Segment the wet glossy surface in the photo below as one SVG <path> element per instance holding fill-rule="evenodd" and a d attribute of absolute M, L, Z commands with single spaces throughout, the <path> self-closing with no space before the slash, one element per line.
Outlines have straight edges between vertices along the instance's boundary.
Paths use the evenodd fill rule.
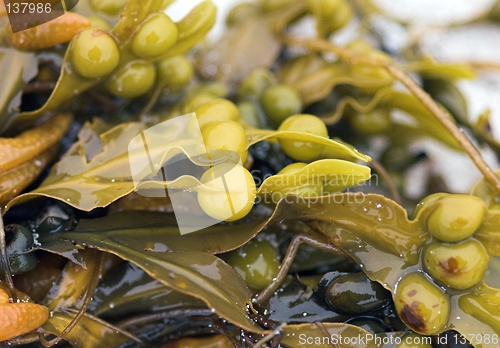
<path fill-rule="evenodd" d="M 457 244 L 447 244 L 436 242 L 429 244 L 425 249 L 423 256 L 424 267 L 430 275 L 441 283 L 455 289 L 467 289 L 477 284 L 483 280 L 484 274 L 488 266 L 489 257 L 481 243 L 474 239 L 470 239 Z"/>
<path fill-rule="evenodd" d="M 49 310 L 47 307 L 32 303 L 9 303 L 9 294 L 4 290 L 0 288 L 0 341 L 7 340 L 26 333 L 37 328 L 45 323 L 49 316 Z"/>
<path fill-rule="evenodd" d="M 90 304 L 89 311 L 96 316 L 109 317 L 115 317 L 126 314 L 148 313 L 179 309 L 202 309 L 206 308 L 205 303 L 191 296 L 177 292 L 169 288 L 156 279 L 152 278 L 145 272 L 141 269 L 133 264 L 125 263 L 106 276 L 100 283 L 93 295 L 93 300 Z"/>
<path fill-rule="evenodd" d="M 72 43 L 71 64 L 77 73 L 84 77 L 91 78 L 98 78 L 110 74 L 118 65 L 120 58 L 119 49 L 114 39 L 110 36 L 106 30 L 94 28 L 90 28 L 79 33 Z"/>
<path fill-rule="evenodd" d="M 141 221 L 153 215 L 126 212 L 140 222 L 129 219 L 122 215 L 96 221 L 101 227 L 85 221 L 75 230 L 63 233 L 61 229 L 48 227 L 49 231 L 38 240 L 46 250 L 68 256 L 80 255 L 79 263 L 90 266 L 92 262 L 77 249 L 88 251 L 97 248 L 137 264 L 142 269 L 141 278 L 128 273 L 120 279 L 124 290 L 131 279 L 130 293 L 124 295 L 123 307 L 128 307 L 128 301 L 135 296 L 144 298 L 149 289 L 154 296 L 166 287 L 187 297 L 193 295 L 225 320 L 244 329 L 258 331 L 250 318 L 249 291 L 234 271 L 212 254 L 232 249 L 248 242 L 268 223 L 276 223 L 286 231 L 286 224 L 295 219 L 308 226 L 313 234 L 323 234 L 319 239 L 340 249 L 351 257 L 368 276 L 393 293 L 394 299 L 404 301 L 399 313 L 409 326 L 424 330 L 439 331 L 454 327 L 465 333 L 498 334 L 498 291 L 484 286 L 478 277 L 465 289 L 442 278 L 439 284 L 428 276 L 440 277 L 426 261 L 433 258 L 447 273 L 466 274 L 459 254 L 439 254 L 443 246 L 434 247 L 438 234 L 429 234 L 427 221 L 433 218 L 432 225 L 452 225 L 458 220 L 453 216 L 451 224 L 442 221 L 438 207 L 424 204 L 418 218 L 409 221 L 404 210 L 389 200 L 375 195 L 344 195 L 326 196 L 322 200 L 293 199 L 281 202 L 269 220 L 246 224 L 222 225 L 207 229 L 198 235 L 213 233 L 216 237 L 178 239 L 178 230 L 151 220 Z M 131 186 L 133 174 L 149 166 L 127 167 L 124 146 L 148 126 L 122 123 L 122 129 L 94 126 L 85 128 L 93 142 L 84 137 L 55 168 L 40 190 L 15 201 L 19 203 L 33 197 L 45 197 L 58 199 L 78 209 L 89 210 L 109 205 L 138 186 Z M 407 140 L 423 134 L 431 135 L 452 146 L 458 145 L 415 99 L 402 92 L 380 88 L 391 85 L 394 80 L 380 67 L 367 67 L 353 59 L 348 63 L 330 64 L 307 58 L 293 62 L 291 70 L 279 72 L 280 78 L 296 90 L 306 105 L 329 94 L 335 84 L 348 84 L 347 89 L 369 94 L 379 91 L 373 96 L 362 96 L 356 101 L 345 98 L 339 101 L 339 110 L 348 104 L 357 112 L 373 111 L 386 106 L 407 111 L 417 122 L 419 126 L 387 125 L 382 126 L 391 141 Z M 268 139 L 272 142 L 307 144 L 318 150 L 311 159 L 329 157 L 357 160 L 369 158 L 338 141 L 300 136 L 291 132 L 278 133 L 253 130 L 247 125 L 249 140 Z M 128 49 L 127 43 L 150 13 L 157 11 L 159 2 L 130 0 L 113 33 L 120 43 L 121 69 L 137 59 Z M 197 41 L 215 15 L 207 1 L 176 25 L 181 33 L 180 38 L 169 54 L 177 54 L 190 47 L 190 43 Z M 484 246 L 488 257 L 499 254 L 498 216 L 489 211 L 478 217 L 483 226 L 468 229 L 460 238 L 469 238 Z M 89 277 L 77 277 L 69 267 L 63 271 L 63 278 L 72 280 L 75 285 L 57 281 L 53 293 L 62 299 L 63 311 L 82 293 L 74 289 Z M 320 304 L 304 306 L 301 298 L 292 305 L 284 301 L 282 306 L 292 310 L 287 319 L 300 320 L 324 319 Z M 344 325 L 315 324 L 301 327 L 298 331 L 319 337 L 344 330 L 347 336 L 366 335 L 364 331 Z M 350 174 L 368 176 L 367 168 L 334 162 L 330 174 L 345 170 L 340 176 L 343 181 Z M 199 192 L 199 177 L 183 175 L 170 184 L 181 190 Z M 446 73 L 433 62 L 410 68 L 424 76 Z M 94 328 L 88 344 L 99 346 L 98 336 L 106 336 L 103 325 L 95 322 L 84 324 Z M 170 156 L 162 146 L 157 146 L 154 154 L 160 156 L 148 164 L 159 169 Z M 68 93 L 78 94 L 87 86 L 76 78 L 73 85 L 58 84 L 56 91 L 68 88 Z M 380 59 L 383 55 L 368 45 L 362 46 L 356 44 L 350 48 Z M 177 155 L 187 154 L 196 144 L 178 141 L 174 147 Z M 444 307 L 449 298 L 450 319 L 435 316 L 434 308 Z M 343 24 L 321 22 L 320 14 L 316 12 L 319 33 L 334 29 L 324 26 Z M 295 292 L 281 299 L 293 301 L 300 298 L 304 277 Z M 18 123 L 27 126 L 37 118 L 32 114 Z M 102 306 L 106 310 L 116 309 L 116 303 L 112 300 Z M 278 5 L 295 1 L 268 0 L 265 4 Z M 460 249 L 461 242 L 450 249 L 470 254 L 475 252 Z M 434 306 L 440 292 L 448 299 Z M 64 69 L 66 74 L 74 74 L 66 59 Z M 71 315 L 63 320 L 56 315 L 52 322 L 69 322 Z M 421 296 L 418 302 L 409 304 L 405 301 L 416 296 Z M 303 293 L 312 294 L 307 300 L 314 296 L 309 284 Z M 422 316 L 432 316 L 421 328 Z M 91 217 L 102 216 L 78 212 L 79 216 Z M 414 274 L 421 274 L 424 279 L 409 278 Z M 118 345 L 121 339 L 110 339 L 113 345 Z M 333 192 L 342 186 L 330 184 Z M 256 221 L 255 215 L 250 215 L 247 221 Z M 121 289 L 111 288 L 118 296 Z M 104 209 L 98 209 L 97 214 L 105 214 Z M 85 345 L 75 340 L 74 345 Z M 142 293 L 137 287 L 144 286 Z"/>
<path fill-rule="evenodd" d="M 154 14 L 144 21 L 135 34 L 132 41 L 132 51 L 138 56 L 144 58 L 154 58 L 164 54 L 177 42 L 178 36 L 178 31 L 177 27 L 168 16 L 163 13 Z"/>
<path fill-rule="evenodd" d="M 79 346 L 96 347 L 101 346 L 103 341 L 107 342 L 111 345 L 116 347 L 128 340 L 129 338 L 122 333 L 118 332 L 114 327 L 86 313 L 80 320 L 79 325 L 72 329 L 70 333 L 66 337 L 67 341 L 74 346 Z M 43 327 L 48 332 L 58 335 L 67 327 L 76 314 L 73 310 L 66 312 L 57 312 L 53 313 L 50 319 Z"/>
<path fill-rule="evenodd" d="M 253 239 L 240 248 L 224 256 L 224 258 L 242 277 L 251 289 L 259 291 L 265 288 L 275 278 L 280 266 L 279 255 L 275 247 L 265 240 Z"/>
<path fill-rule="evenodd" d="M 290 172 L 279 173 L 264 180 L 258 190 L 258 194 L 266 194 L 270 195 L 278 201 L 280 197 L 290 193 L 297 195 L 316 197 L 338 191 L 361 184 L 370 178 L 371 171 L 369 167 L 342 160 L 326 159 L 316 161 Z"/>
<path fill-rule="evenodd" d="M 316 135 L 316 136 L 328 138 L 328 132 L 325 123 L 320 118 L 313 115 L 303 114 L 298 114 L 286 118 L 280 125 L 277 131 L 293 131 Z M 318 144 L 306 142 L 301 142 L 292 140 L 280 139 L 279 142 L 282 149 L 287 155 L 296 160 L 301 161 L 309 161 L 318 158 L 322 151 L 322 145 Z"/>
<path fill-rule="evenodd" d="M 434 209 L 432 204 L 423 207 L 416 220 L 409 221 L 405 211 L 391 200 L 378 195 L 348 194 L 338 194 L 327 197 L 321 202 L 308 202 L 303 198 L 293 201 L 283 201 L 277 206 L 275 218 L 308 219 L 318 220 L 313 224 L 326 235 L 332 244 L 339 247 L 353 257 L 371 279 L 378 282 L 386 288 L 393 291 L 393 298 L 397 301 L 397 291 L 402 291 L 400 285 L 407 283 L 408 288 L 418 282 L 409 281 L 402 283 L 402 277 L 407 274 L 424 271 L 421 255 L 426 245 L 433 241 L 418 219 L 427 217 Z M 471 288 L 460 290 L 432 285 L 428 296 L 423 294 L 422 301 L 428 303 L 433 297 L 442 309 L 435 322 L 431 324 L 432 328 L 423 327 L 424 330 L 444 331 L 448 328 L 454 328 L 464 335 L 480 333 L 485 337 L 500 333 L 498 324 L 499 290 L 485 286 L 481 282 Z M 480 241 L 488 252 L 489 256 L 498 255 L 500 248 L 500 239 L 498 234 L 499 213 L 490 211 L 485 217 L 483 224 L 473 237 Z M 417 290 L 427 291 L 428 286 L 421 285 Z M 419 283 L 430 284 L 428 279 Z"/>
<path fill-rule="evenodd" d="M 33 246 L 34 241 L 31 232 L 27 230 L 24 226 L 17 224 L 10 224 L 5 228 L 5 232 L 8 239 L 11 239 L 6 248 L 7 254 L 9 258 L 10 269 L 13 274 L 18 274 L 25 273 L 33 269 L 37 264 L 37 257 L 32 253 L 24 253 L 30 250 Z"/>
<path fill-rule="evenodd" d="M 214 312 L 233 323 L 251 332 L 262 332 L 247 315 L 247 308 L 250 304 L 251 293 L 244 282 L 234 269 L 218 258 L 208 253 L 194 251 L 162 253 L 146 251 L 135 243 L 124 241 L 116 241 L 110 238 L 94 239 L 87 244 L 118 256 L 127 261 L 131 261 L 145 271 L 151 276 L 171 288 L 182 293 L 193 296 L 204 301 L 209 308 L 214 308 Z M 86 243 L 87 238 L 78 238 L 81 242 Z"/>
<path fill-rule="evenodd" d="M 341 276 L 333 280 L 327 287 L 325 293 L 326 300 L 329 305 L 335 309 L 343 313 L 363 313 L 378 309 L 388 304 L 392 295 L 378 283 L 369 280 L 364 273 L 353 273 Z"/>
<path fill-rule="evenodd" d="M 246 132 L 248 141 L 250 146 L 258 142 L 265 140 L 271 141 L 276 140 L 286 140 L 302 142 L 306 142 L 322 146 L 322 150 L 320 154 L 320 158 L 335 158 L 353 161 L 358 160 L 368 162 L 370 161 L 370 157 L 361 153 L 349 145 L 338 140 L 329 139 L 311 134 L 291 131 L 276 131 L 252 129 Z"/>
<path fill-rule="evenodd" d="M 85 91 L 101 83 L 103 79 L 90 79 L 80 75 L 72 68 L 69 62 L 72 56 L 71 50 L 67 50 L 64 58 L 63 67 L 57 83 L 48 101 L 39 109 L 34 111 L 17 113 L 9 119 L 8 124 L 3 128 L 11 132 L 26 128 L 32 125 L 42 116 L 58 107 L 64 102 Z M 161 9 L 162 2 L 151 0 L 137 2 L 129 1 L 123 11 L 117 24 L 109 33 L 116 38 L 120 54 L 120 60 L 117 70 L 138 58 L 130 52 L 131 40 L 129 40 L 138 24 L 145 20 L 151 14 Z M 160 56 L 154 59 L 161 59 L 183 53 L 197 43 L 201 37 L 205 35 L 212 26 L 215 20 L 216 7 L 213 3 L 206 1 L 193 8 L 191 12 L 176 24 L 179 34 L 179 38 L 174 45 L 169 48 L 166 54 Z"/>
<path fill-rule="evenodd" d="M 405 275 L 397 285 L 394 298 L 395 306 L 399 316 L 403 321 L 407 325 L 413 330 L 424 335 L 428 335 L 438 333 L 442 331 L 448 321 L 450 313 L 450 302 L 444 291 L 430 281 L 421 273 L 416 272 Z"/>
<path fill-rule="evenodd" d="M 53 168 L 51 173 L 35 191 L 19 196 L 9 202 L 8 207 L 27 201 L 37 196 L 51 197 L 62 201 L 76 208 L 89 211 L 97 207 L 103 207 L 141 187 L 148 185 L 155 185 L 155 180 L 142 180 L 155 175 L 164 163 L 178 154 L 187 154 L 192 162 L 197 159 L 191 155 L 205 152 L 200 148 L 199 137 L 193 136 L 191 126 L 180 119 L 174 128 L 163 122 L 145 131 L 146 125 L 141 123 L 124 123 L 110 129 L 97 122 L 85 124 L 80 132 L 81 138 Z M 362 154 L 347 144 L 310 134 L 297 132 L 257 130 L 249 129 L 246 133 L 249 146 L 261 141 L 285 138 L 316 143 L 323 147 L 322 156 L 344 158 L 352 161 L 357 159 L 369 161 L 369 157 Z M 347 182 L 336 183 L 335 189 L 349 187 L 364 181 L 369 172 L 369 168 L 350 163 L 336 162 L 329 162 L 333 168 L 328 167 L 330 172 L 346 171 Z M 169 184 L 171 188 L 189 189 L 200 186 L 199 179 L 186 175 Z M 154 171 L 147 174 L 150 164 L 145 162 L 148 157 L 143 148 L 143 140 L 139 133 L 144 131 L 146 132 L 149 154 L 154 165 Z M 135 186 L 132 176 L 140 173 L 141 179 Z M 164 142 L 165 132 L 169 132 L 170 142 Z M 134 173 L 131 172 L 131 163 L 134 163 Z M 310 164 L 315 168 L 319 164 Z M 164 191 L 163 184 L 159 181 Z"/>
<path fill-rule="evenodd" d="M 435 207 L 433 211 L 429 216 L 426 223 L 429 233 L 434 237 L 445 242 L 457 242 L 465 239 L 471 236 L 479 227 L 482 223 L 487 210 L 486 204 L 480 199 L 476 197 L 467 195 L 460 195 L 456 194 L 441 197 L 434 203 Z"/>

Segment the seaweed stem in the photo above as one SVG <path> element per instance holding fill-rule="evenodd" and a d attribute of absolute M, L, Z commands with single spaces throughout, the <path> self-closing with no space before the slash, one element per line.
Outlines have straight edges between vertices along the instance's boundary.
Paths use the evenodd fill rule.
<path fill-rule="evenodd" d="M 483 61 L 485 62 L 477 61 L 473 61 L 464 63 L 469 65 L 473 68 L 475 69 L 490 70 L 500 70 L 500 64 L 496 62 L 491 62 Z"/>
<path fill-rule="evenodd" d="M 281 323 L 278 327 L 274 329 L 271 333 L 265 336 L 257 342 L 255 343 L 253 347 L 256 348 L 260 348 L 268 342 L 272 340 L 276 335 L 278 335 L 282 334 L 282 331 L 285 326 L 287 326 L 287 324 L 285 323 Z"/>
<path fill-rule="evenodd" d="M 183 317 L 196 316 L 210 316 L 214 313 L 209 309 L 177 309 L 175 310 L 171 310 L 155 313 L 150 314 L 140 315 L 136 317 L 128 318 L 116 324 L 116 326 L 122 329 L 126 329 L 133 326 L 138 326 L 147 324 L 158 321 L 163 319 Z"/>
<path fill-rule="evenodd" d="M 65 338 L 78 323 L 83 316 L 86 312 L 87 308 L 90 303 L 92 299 L 92 295 L 99 282 L 103 262 L 103 257 L 104 253 L 98 252 L 96 263 L 96 265 L 94 268 L 90 282 L 85 295 L 83 304 L 76 315 L 68 325 L 61 333 L 59 336 L 49 341 L 46 340 L 42 333 L 39 333 L 39 337 L 42 344 L 46 347 L 50 347 L 56 344 L 65 339 Z"/>
<path fill-rule="evenodd" d="M 160 84 L 155 87 L 155 88 L 147 103 L 142 109 L 139 114 L 139 119 L 148 114 L 157 102 L 163 90 L 165 89 L 164 84 Z"/>
<path fill-rule="evenodd" d="M 314 51 L 330 52 L 335 54 L 341 59 L 351 63 L 371 65 L 383 68 L 404 85 L 434 116 L 450 133 L 456 140 L 460 146 L 469 156 L 488 182 L 500 193 L 500 179 L 488 165 L 484 160 L 481 154 L 462 130 L 457 126 L 449 115 L 410 77 L 401 69 L 392 63 L 381 59 L 375 56 L 362 55 L 349 49 L 337 46 L 328 41 L 319 39 L 305 39 L 288 36 L 282 38 L 283 42 L 290 45 L 300 45 L 308 48 Z"/>
<path fill-rule="evenodd" d="M 307 12 L 307 4 L 304 2 L 298 2 L 286 9 L 282 14 L 276 21 L 273 28 L 275 32 L 279 35 L 290 22 L 299 17 Z"/>
<path fill-rule="evenodd" d="M 370 166 L 377 172 L 381 175 L 386 183 L 392 197 L 394 201 L 400 205 L 402 204 L 402 200 L 395 183 L 391 176 L 390 175 L 386 170 L 383 165 L 372 157 L 372 159 L 369 163 Z"/>
<path fill-rule="evenodd" d="M 317 321 L 313 323 L 319 327 L 320 331 L 322 331 L 326 338 L 330 336 L 330 334 L 322 322 Z M 330 345 L 333 348 L 339 348 L 338 344 L 334 342 L 330 342 L 329 346 Z"/>
<path fill-rule="evenodd" d="M 234 348 L 241 348 L 241 346 L 236 338 L 232 332 L 219 320 L 212 316 L 211 318 L 213 327 L 219 332 L 228 338 L 231 342 Z"/>
<path fill-rule="evenodd" d="M 500 179 L 488 165 L 484 160 L 481 154 L 478 150 L 466 135 L 454 122 L 444 110 L 414 81 L 399 68 L 391 64 L 384 64 L 384 68 L 408 88 L 414 95 L 436 118 L 451 134 L 457 141 L 462 148 L 469 156 L 476 166 L 482 173 L 486 180 L 500 193 Z"/>
<path fill-rule="evenodd" d="M 40 93 L 52 91 L 55 87 L 57 82 L 53 81 L 36 81 L 28 84 L 23 88 L 23 93 L 27 94 L 32 93 L 40 92 Z"/>
<path fill-rule="evenodd" d="M 86 316 L 93 319 L 93 320 L 111 328 L 135 341 L 136 342 L 142 344 L 140 345 L 144 345 L 144 342 L 139 338 L 130 332 L 127 331 L 121 328 L 111 324 L 110 323 L 105 321 L 100 318 L 87 313 Z"/>
<path fill-rule="evenodd" d="M 272 282 L 259 294 L 255 297 L 254 301 L 258 303 L 262 303 L 271 296 L 271 295 L 279 286 L 285 278 L 293 262 L 298 250 L 299 246 L 303 243 L 321 250 L 338 255 L 347 256 L 344 252 L 337 248 L 327 243 L 321 241 L 311 236 L 303 234 L 297 234 L 292 239 L 276 276 Z"/>

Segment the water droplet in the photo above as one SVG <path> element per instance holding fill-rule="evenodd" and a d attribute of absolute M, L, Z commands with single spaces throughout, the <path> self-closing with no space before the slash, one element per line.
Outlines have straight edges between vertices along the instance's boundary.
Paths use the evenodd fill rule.
<path fill-rule="evenodd" d="M 169 276 L 172 280 L 173 279 L 176 277 L 175 273 L 171 272 L 170 271 Z"/>
<path fill-rule="evenodd" d="M 35 246 L 39 246 L 41 245 L 38 240 L 39 235 L 38 233 L 34 233 L 32 234 L 33 240 L 33 242 Z"/>
<path fill-rule="evenodd" d="M 379 203 L 375 206 L 380 209 L 381 207 L 382 209 L 382 205 Z"/>
<path fill-rule="evenodd" d="M 304 317 L 306 317 L 308 314 L 305 312 L 303 312 L 302 315 Z"/>
<path fill-rule="evenodd" d="M 215 308 L 211 308 L 211 312 L 214 313 L 216 312 Z"/>
<path fill-rule="evenodd" d="M 114 303 L 112 302 L 109 303 L 109 308 L 113 309 L 114 307 Z"/>

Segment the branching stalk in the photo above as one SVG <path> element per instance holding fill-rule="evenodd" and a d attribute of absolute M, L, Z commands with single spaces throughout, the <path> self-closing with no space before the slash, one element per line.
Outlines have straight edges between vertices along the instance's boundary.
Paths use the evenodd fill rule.
<path fill-rule="evenodd" d="M 256 296 L 255 301 L 258 303 L 262 303 L 270 297 L 283 281 L 288 273 L 298 251 L 299 246 L 303 243 L 324 251 L 334 254 L 348 257 L 343 251 L 327 243 L 325 243 L 311 236 L 303 234 L 296 234 L 293 238 L 285 255 L 277 275 L 274 279 L 261 293 Z"/>
<path fill-rule="evenodd" d="M 369 165 L 382 176 L 387 185 L 388 188 L 394 201 L 400 205 L 401 205 L 402 202 L 401 197 L 396 186 L 395 182 L 386 170 L 383 165 L 376 160 L 375 161 L 372 156 L 372 161 L 370 161 Z"/>
<path fill-rule="evenodd" d="M 281 323 L 280 325 L 269 334 L 265 336 L 260 340 L 254 344 L 254 348 L 261 348 L 268 342 L 272 340 L 275 336 L 280 334 L 285 326 L 288 325 L 285 323 Z"/>
<path fill-rule="evenodd" d="M 94 291 L 98 284 L 100 277 L 103 262 L 103 257 L 104 253 L 98 252 L 96 263 L 85 295 L 83 304 L 76 315 L 68 325 L 61 333 L 59 336 L 49 341 L 45 340 L 44 336 L 40 334 L 39 337 L 42 344 L 46 347 L 50 347 L 57 344 L 65 338 L 78 323 L 83 316 L 86 312 L 87 308 L 91 301 Z"/>
<path fill-rule="evenodd" d="M 465 64 L 467 64 L 471 66 L 471 67 L 475 69 L 492 70 L 500 70 L 500 64 L 496 62 L 487 62 L 474 61 L 470 62 L 466 62 Z"/>
<path fill-rule="evenodd" d="M 469 156 L 476 166 L 481 172 L 487 181 L 500 193 L 500 179 L 488 165 L 484 160 L 481 154 L 471 141 L 465 134 L 462 129 L 460 129 L 443 109 L 414 81 L 399 68 L 391 64 L 386 64 L 382 66 L 411 91 L 414 95 L 436 118 L 451 134 L 457 141 L 461 147 Z"/>
<path fill-rule="evenodd" d="M 208 317 L 214 314 L 210 309 L 176 309 L 174 310 L 169 310 L 161 312 L 141 315 L 134 317 L 128 318 L 116 324 L 116 326 L 122 329 L 127 329 L 134 326 L 138 326 L 145 325 L 150 323 L 159 321 L 164 319 L 194 316 L 206 316 Z"/>
<path fill-rule="evenodd" d="M 290 45 L 300 45 L 314 51 L 328 52 L 336 54 L 342 60 L 355 64 L 362 64 L 380 67 L 388 71 L 392 76 L 403 84 L 434 116 L 450 133 L 456 140 L 462 149 L 466 152 L 483 175 L 487 182 L 500 192 L 500 179 L 488 165 L 484 160 L 480 153 L 465 134 L 454 122 L 444 110 L 412 79 L 402 70 L 391 62 L 382 59 L 376 56 L 362 55 L 352 50 L 337 46 L 328 41 L 320 39 L 304 39 L 288 36 L 282 38 L 283 42 Z"/>

